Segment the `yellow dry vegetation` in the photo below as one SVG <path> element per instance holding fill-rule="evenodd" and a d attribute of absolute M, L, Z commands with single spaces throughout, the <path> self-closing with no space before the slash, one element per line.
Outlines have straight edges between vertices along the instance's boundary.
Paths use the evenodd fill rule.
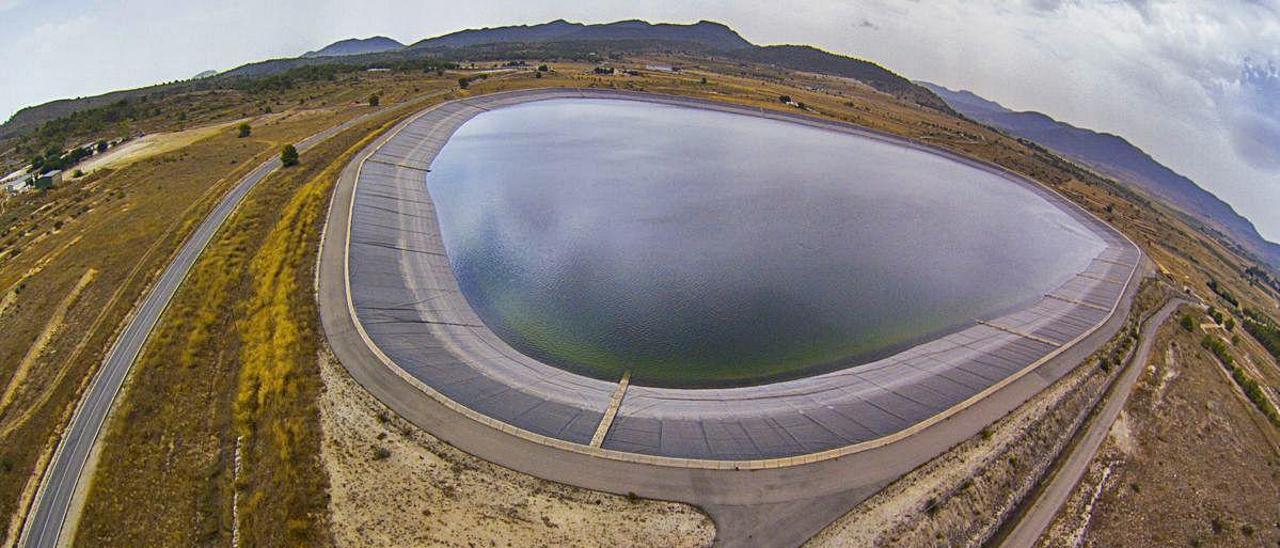
<path fill-rule="evenodd" d="M 84 161 L 77 169 L 87 175 L 101 169 L 119 169 L 136 162 L 162 154 L 179 150 L 206 138 L 211 137 L 242 121 L 241 119 L 220 123 L 174 132 L 166 132 L 150 134 L 122 144 L 106 153 Z"/>
<path fill-rule="evenodd" d="M 308 545 L 328 543 L 325 506 L 327 482 L 318 460 L 320 434 L 313 402 L 321 387 L 312 349 L 302 361 L 288 357 L 300 348 L 315 348 L 314 301 L 302 284 L 310 279 L 319 219 L 338 168 L 326 169 L 330 162 L 339 162 L 382 122 L 360 125 L 329 139 L 306 154 L 300 167 L 283 170 L 266 178 L 249 195 L 202 254 L 148 340 L 105 433 L 100 460 L 75 537 L 79 544 L 186 545 L 228 542 L 237 533 L 243 545 Z M 288 332 L 293 343 L 271 348 Z M 251 510 L 233 511 L 233 501 Z"/>
<path fill-rule="evenodd" d="M 317 468 L 315 447 L 320 431 L 313 403 L 321 388 L 315 357 L 318 349 L 316 304 L 309 290 L 315 259 L 318 227 L 327 206 L 330 192 L 346 160 L 383 130 L 386 125 L 357 142 L 305 185 L 289 200 L 249 267 L 252 289 L 237 327 L 241 339 L 240 366 L 234 405 L 235 430 L 240 440 L 242 468 L 236 483 L 241 492 L 238 513 L 245 520 L 254 521 L 242 530 L 266 534 L 283 529 L 284 538 L 257 538 L 270 543 L 308 541 L 317 519 L 324 515 L 325 496 L 322 490 L 298 488 L 302 486 L 322 486 L 323 472 Z"/>
<path fill-rule="evenodd" d="M 17 391 L 22 388 L 25 380 L 31 368 L 44 350 L 47 343 L 62 326 L 66 313 L 86 286 L 96 277 L 97 271 L 93 269 L 87 269 L 77 282 L 70 293 L 61 301 L 48 321 L 45 328 L 37 338 L 26 354 L 13 375 L 0 398 L 0 419 L 5 418 L 5 411 L 12 402 Z"/>

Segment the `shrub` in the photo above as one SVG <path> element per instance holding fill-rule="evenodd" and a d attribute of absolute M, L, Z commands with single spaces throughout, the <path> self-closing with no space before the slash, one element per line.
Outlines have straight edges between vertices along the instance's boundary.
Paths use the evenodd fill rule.
<path fill-rule="evenodd" d="M 638 502 L 639 498 L 635 492 L 629 491 L 626 496 L 629 503 L 634 503 Z"/>
<path fill-rule="evenodd" d="M 1225 318 L 1222 312 L 1218 310 L 1214 307 L 1210 306 L 1207 313 L 1213 320 L 1216 324 L 1220 325 L 1224 325 L 1225 321 Z"/>
<path fill-rule="evenodd" d="M 251 126 L 247 123 L 241 123 L 238 127 L 238 131 L 237 138 L 245 138 L 251 135 Z"/>
<path fill-rule="evenodd" d="M 538 66 L 537 71 L 540 72 L 549 72 L 549 68 L 547 64 L 542 64 Z"/>
<path fill-rule="evenodd" d="M 1195 323 L 1192 317 L 1188 314 L 1183 314 L 1180 320 L 1181 327 L 1189 332 L 1194 330 L 1195 326 Z"/>
<path fill-rule="evenodd" d="M 467 77 L 462 77 L 458 79 L 458 84 L 460 88 L 464 90 L 468 89 L 470 81 Z"/>
<path fill-rule="evenodd" d="M 787 95 L 780 95 L 778 100 L 782 103 L 790 103 L 791 101 L 791 97 Z"/>
<path fill-rule="evenodd" d="M 379 95 L 375 93 L 370 96 L 368 100 L 369 106 L 373 107 L 377 107 L 380 103 L 380 99 Z"/>
<path fill-rule="evenodd" d="M 288 143 L 281 152 L 281 162 L 284 167 L 289 167 L 299 165 L 299 155 L 294 145 Z"/>
<path fill-rule="evenodd" d="M 380 446 L 375 449 L 373 453 L 373 460 L 384 460 L 390 457 L 391 453 L 389 449 Z"/>

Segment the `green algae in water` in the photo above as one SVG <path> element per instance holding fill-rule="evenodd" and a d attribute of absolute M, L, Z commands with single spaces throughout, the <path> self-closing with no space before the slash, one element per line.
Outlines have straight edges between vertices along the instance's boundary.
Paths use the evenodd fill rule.
<path fill-rule="evenodd" d="M 1083 268 L 1105 245 L 1083 226 L 1033 192 L 1000 177 L 939 156 L 869 139 L 790 123 L 712 111 L 618 100 L 549 100 L 494 110 L 468 121 L 442 150 L 427 181 L 440 220 L 442 236 L 461 290 L 487 326 L 518 351 L 553 365 L 611 381 L 630 369 L 635 383 L 693 387 L 756 383 L 855 366 L 1040 297 Z"/>

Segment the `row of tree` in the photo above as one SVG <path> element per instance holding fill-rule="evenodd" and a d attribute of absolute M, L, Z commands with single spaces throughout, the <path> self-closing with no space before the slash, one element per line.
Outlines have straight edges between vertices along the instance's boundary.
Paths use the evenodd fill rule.
<path fill-rule="evenodd" d="M 110 145 L 105 141 L 98 141 L 94 146 L 76 147 L 64 152 L 55 147 L 48 148 L 44 153 L 33 156 L 30 161 L 30 172 L 39 175 L 53 171 L 65 169 L 75 165 L 85 158 L 94 154 L 105 152 Z"/>
<path fill-rule="evenodd" d="M 1244 328 L 1274 357 L 1280 361 L 1280 328 L 1275 321 L 1258 311 L 1251 309 L 1245 309 L 1245 315 Z"/>

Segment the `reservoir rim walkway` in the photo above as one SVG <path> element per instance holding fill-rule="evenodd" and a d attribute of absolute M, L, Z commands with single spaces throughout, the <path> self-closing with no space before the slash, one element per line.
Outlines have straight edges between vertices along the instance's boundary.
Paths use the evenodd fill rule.
<path fill-rule="evenodd" d="M 352 296 L 350 243 L 353 235 L 358 178 L 369 165 L 383 165 L 364 161 L 382 151 L 390 139 L 414 131 L 408 127 L 428 115 L 449 121 L 446 136 L 417 134 L 416 138 L 432 137 L 437 151 L 452 131 L 481 110 L 446 102 L 409 118 L 356 156 L 341 174 L 328 217 L 317 272 L 317 289 L 324 329 L 334 354 L 358 383 L 398 414 L 448 443 L 494 463 L 535 476 L 592 489 L 695 504 L 707 511 L 717 523 L 717 542 L 726 545 L 749 544 L 796 545 L 893 480 L 975 434 L 1075 368 L 1123 327 L 1138 278 L 1150 274 L 1150 267 L 1129 239 L 1108 228 L 1120 249 L 1100 257 L 1097 264 L 1132 265 L 1123 293 L 1110 304 L 1076 287 L 1074 293 L 1051 299 L 1063 304 L 1086 303 L 1098 308 L 1109 304 L 1110 313 L 1086 333 L 984 395 L 971 400 L 946 417 L 917 425 L 912 431 L 846 452 L 746 461 L 676 458 L 615 451 L 530 433 L 462 406 L 437 392 L 396 364 L 363 332 Z M 467 102 L 519 101 L 558 97 L 593 97 L 701 103 L 697 100 L 650 94 L 553 89 L 515 91 L 468 98 Z M 390 176 L 414 177 L 425 194 L 422 173 L 430 164 L 417 156 L 408 168 L 395 168 Z M 618 387 L 612 384 L 593 380 L 609 395 Z M 451 352 L 446 344 L 435 342 L 431 352 Z M 829 123 L 844 130 L 871 133 L 846 124 Z M 589 433 L 599 428 L 598 421 L 586 421 Z M 756 111 L 711 102 L 711 106 Z M 625 393 L 628 399 L 641 387 L 632 387 Z M 981 166 L 979 161 L 957 157 L 962 161 Z M 1081 215 L 1091 215 L 1067 201 Z M 453 277 L 447 266 L 439 273 Z M 1052 191 L 1038 186 L 1042 192 L 1057 197 Z M 828 123 L 806 118 L 807 123 Z"/>
<path fill-rule="evenodd" d="M 525 102 L 572 97 L 636 100 L 762 116 L 756 109 L 677 97 L 598 90 L 527 90 L 474 97 L 437 106 L 418 114 L 356 161 L 357 198 L 351 205 L 345 253 L 348 309 L 367 344 L 407 381 L 456 410 L 494 428 L 568 450 L 656 464 L 745 469 L 787 466 L 848 455 L 896 441 L 956 413 L 1083 339 L 1110 317 L 1133 279 L 1141 256 L 1135 245 L 1096 218 L 1038 184 L 987 168 L 984 164 L 910 142 L 895 142 L 986 169 L 1027 187 L 1070 214 L 1109 243 L 1090 268 L 1034 304 L 1035 312 L 1015 311 L 876 362 L 816 376 L 751 387 L 695 390 L 633 386 L 620 406 L 610 402 L 617 386 L 542 364 L 510 348 L 484 326 L 456 287 L 434 216 L 434 208 L 422 177 L 454 131 L 476 114 Z M 605 440 L 594 439 L 608 411 L 611 427 Z M 864 135 L 866 130 L 833 123 L 821 127 Z M 406 338 L 438 347 L 427 356 Z M 450 371 L 436 372 L 432 368 L 453 358 Z M 914 375 L 915 387 L 899 378 L 905 371 Z M 799 116 L 800 121 L 812 126 L 826 122 Z M 548 416 L 526 420 L 519 415 L 541 412 Z M 870 138 L 890 142 L 894 137 L 871 133 Z M 379 226 L 358 223 L 375 215 Z M 1062 297 L 1074 282 L 1076 295 Z M 1109 302 L 1102 316 L 1098 299 Z M 352 254 L 361 255 L 353 273 Z M 760 405 L 774 406 L 773 412 L 761 412 Z M 383 283 L 398 274 L 400 282 Z M 779 114 L 786 122 L 798 117 Z"/>

